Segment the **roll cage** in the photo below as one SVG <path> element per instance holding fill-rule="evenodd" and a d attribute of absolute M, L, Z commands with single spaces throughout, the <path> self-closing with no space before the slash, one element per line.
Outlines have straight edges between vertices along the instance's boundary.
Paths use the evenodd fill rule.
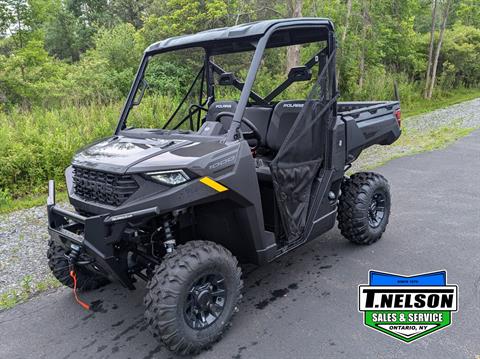
<path fill-rule="evenodd" d="M 214 55 L 235 53 L 249 51 L 255 51 L 244 83 L 232 76 L 230 84 L 241 92 L 237 107 L 226 136 L 227 142 L 237 139 L 242 117 L 250 99 L 256 105 L 271 106 L 274 99 L 296 81 L 295 71 L 267 95 L 263 97 L 252 90 L 256 75 L 259 69 L 266 48 L 270 48 L 304 44 L 313 42 L 326 41 L 326 46 L 305 63 L 301 69 L 297 68 L 296 72 L 309 71 L 318 63 L 321 67 L 320 55 L 330 56 L 335 50 L 336 44 L 333 24 L 329 19 L 307 18 L 297 18 L 293 19 L 272 20 L 264 21 L 227 28 L 210 30 L 191 35 L 170 38 L 151 45 L 144 53 L 118 123 L 115 134 L 126 128 L 126 123 L 129 112 L 135 104 L 135 97 L 141 86 L 149 59 L 155 55 L 172 51 L 196 47 L 202 47 L 205 51 L 204 63 L 180 103 L 167 121 L 163 128 L 169 125 L 187 99 L 192 93 L 196 83 L 200 80 L 201 84 L 198 96 L 198 104 L 191 105 L 186 116 L 181 119 L 174 129 L 178 129 L 185 121 L 190 121 L 190 128 L 194 129 L 194 119 L 196 115 L 196 128 L 199 128 L 202 110 L 207 110 L 209 105 L 215 101 L 215 87 L 213 79 L 214 73 L 220 76 L 230 74 L 210 59 Z M 336 93 L 336 88 L 332 88 L 332 93 Z M 207 86 L 204 90 L 204 81 Z M 202 98 L 205 91 L 206 97 Z M 317 31 L 305 31 L 309 29 Z"/>

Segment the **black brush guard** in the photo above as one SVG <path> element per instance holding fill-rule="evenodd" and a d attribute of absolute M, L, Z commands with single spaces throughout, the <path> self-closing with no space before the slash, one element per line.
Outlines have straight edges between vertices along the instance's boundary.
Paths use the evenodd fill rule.
<path fill-rule="evenodd" d="M 48 222 L 48 227 L 51 238 L 58 244 L 64 247 L 66 252 L 70 252 L 72 244 L 80 247 L 81 252 L 86 254 L 94 260 L 93 264 L 101 269 L 110 279 L 117 280 L 130 289 L 135 289 L 129 269 L 126 255 L 119 255 L 125 253 L 125 249 L 121 247 L 119 243 L 129 220 L 139 217 L 159 214 L 159 209 L 155 207 L 114 216 L 107 214 L 87 217 L 64 209 L 57 206 L 55 200 L 55 185 L 53 180 L 49 180 L 49 193 L 47 202 Z"/>

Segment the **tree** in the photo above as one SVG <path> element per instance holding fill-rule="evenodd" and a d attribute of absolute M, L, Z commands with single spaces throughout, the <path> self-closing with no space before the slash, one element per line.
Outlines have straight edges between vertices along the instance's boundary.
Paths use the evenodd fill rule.
<path fill-rule="evenodd" d="M 163 31 L 170 36 L 188 33 L 193 33 L 210 28 L 229 25 L 229 13 L 236 13 L 236 4 L 230 4 L 225 0 L 205 0 L 201 1 L 179 0 L 155 0 L 150 8 L 151 12 L 154 16 L 161 17 L 160 22 L 160 26 Z"/>
<path fill-rule="evenodd" d="M 347 34 L 349 29 L 350 20 L 352 9 L 352 0 L 347 0 L 346 3 L 346 11 L 344 19 L 344 26 L 341 37 L 340 48 L 336 51 L 338 52 L 337 59 L 341 59 L 344 51 L 342 50 L 346 43 Z M 337 86 L 340 80 L 340 67 L 342 67 L 338 65 L 336 69 L 336 76 Z"/>
<path fill-rule="evenodd" d="M 86 28 L 98 26 L 109 27 L 114 26 L 114 17 L 110 8 L 111 0 L 64 0 L 67 8 Z"/>
<path fill-rule="evenodd" d="M 2 0 L 0 2 L 0 37 L 2 37 L 6 35 L 6 33 L 9 29 L 14 20 L 12 17 L 11 11 L 8 6 L 8 1 Z"/>
<path fill-rule="evenodd" d="M 95 50 L 91 51 L 97 56 L 107 61 L 113 70 L 120 72 L 129 69 L 135 69 L 139 61 L 142 49 L 139 48 L 137 44 L 137 35 L 133 25 L 126 23 L 122 23 L 111 29 L 103 29 L 96 35 L 95 42 Z"/>
<path fill-rule="evenodd" d="M 480 29 L 470 26 L 465 26 L 460 24 L 456 24 L 450 29 L 446 29 L 442 49 L 442 71 L 440 75 L 442 85 L 452 88 L 459 86 L 474 87 L 480 85 Z"/>
<path fill-rule="evenodd" d="M 85 47 L 82 47 L 82 43 L 86 40 L 81 38 L 81 34 L 77 20 L 73 14 L 63 7 L 60 7 L 57 11 L 56 16 L 52 17 L 49 22 L 45 26 L 45 47 L 50 54 L 60 59 L 67 59 L 74 62 L 79 60 L 81 52 L 85 51 Z"/>
<path fill-rule="evenodd" d="M 344 28 L 341 37 L 341 42 L 342 44 L 345 43 L 349 27 L 350 19 L 352 8 L 352 0 L 347 0 L 346 3 L 346 12 L 344 20 Z"/>
<path fill-rule="evenodd" d="M 424 98 L 427 98 L 431 75 L 432 61 L 434 47 L 434 43 L 436 23 L 437 0 L 433 0 L 432 15 L 431 27 L 430 34 L 430 39 L 429 50 L 428 63 L 426 75 L 426 79 L 424 93 Z"/>
<path fill-rule="evenodd" d="M 123 22 L 127 22 L 133 25 L 136 29 L 140 29 L 143 25 L 143 19 L 152 3 L 152 0 L 113 0 L 111 3 L 112 12 L 119 20 Z"/>
<path fill-rule="evenodd" d="M 370 19 L 368 7 L 368 0 L 362 0 L 362 13 L 361 17 L 362 19 L 361 42 L 361 47 L 359 63 L 359 76 L 358 85 L 360 89 L 363 89 L 364 78 L 365 76 L 365 61 L 367 42 L 367 33 L 370 26 Z"/>
<path fill-rule="evenodd" d="M 452 6 L 453 0 L 447 0 L 445 6 L 443 13 L 443 17 L 440 31 L 438 43 L 435 51 L 435 55 L 432 67 L 432 73 L 431 80 L 428 91 L 427 96 L 428 99 L 431 99 L 436 79 L 438 62 L 442 45 L 444 35 L 451 6 Z"/>
<path fill-rule="evenodd" d="M 458 21 L 465 25 L 480 28 L 480 2 L 477 0 L 462 0 L 459 4 L 456 14 Z"/>
<path fill-rule="evenodd" d="M 27 41 L 26 37 L 28 32 L 31 18 L 31 9 L 26 0 L 0 0 L 0 30 L 3 34 L 5 32 L 12 35 L 17 48 L 23 48 Z"/>
<path fill-rule="evenodd" d="M 296 45 L 287 47 L 286 64 L 286 70 L 287 74 L 292 67 L 298 66 L 300 55 L 300 46 Z M 288 0 L 288 8 L 290 17 L 302 17 L 302 12 L 303 0 Z"/>

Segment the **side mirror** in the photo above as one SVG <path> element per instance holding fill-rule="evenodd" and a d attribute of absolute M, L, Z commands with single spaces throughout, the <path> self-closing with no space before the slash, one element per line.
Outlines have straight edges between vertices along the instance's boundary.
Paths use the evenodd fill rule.
<path fill-rule="evenodd" d="M 300 67 L 295 67 L 291 68 L 288 74 L 288 78 L 293 81 L 308 81 L 312 78 L 312 74 L 311 70 L 304 66 L 298 66 Z"/>
<path fill-rule="evenodd" d="M 235 83 L 236 79 L 233 73 L 229 72 L 225 72 L 227 73 L 223 73 L 219 76 L 218 83 L 220 85 L 225 86 L 232 85 Z"/>
<path fill-rule="evenodd" d="M 135 106 L 139 105 L 144 95 L 145 91 L 148 87 L 148 84 L 146 80 L 144 79 L 142 79 L 137 89 L 134 100 L 133 99 L 132 105 Z"/>

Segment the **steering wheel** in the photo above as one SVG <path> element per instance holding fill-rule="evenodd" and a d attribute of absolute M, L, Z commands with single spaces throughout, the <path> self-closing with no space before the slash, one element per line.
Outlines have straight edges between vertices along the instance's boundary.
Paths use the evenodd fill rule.
<path fill-rule="evenodd" d="M 208 108 L 202 106 L 197 104 L 191 104 L 188 109 L 189 113 L 193 112 L 196 109 L 200 111 L 202 110 L 208 112 Z"/>
<path fill-rule="evenodd" d="M 252 150 L 256 150 L 260 144 L 262 140 L 262 137 L 259 130 L 258 129 L 251 121 L 244 117 L 240 121 L 245 124 L 251 131 L 252 132 L 242 132 L 244 138 L 248 140 L 249 139 L 253 139 L 257 140 L 255 146 L 250 146 Z M 233 118 L 234 114 L 235 113 L 227 112 L 220 112 L 215 116 L 215 120 L 216 122 L 220 122 L 221 118 L 226 116 L 231 117 Z"/>

